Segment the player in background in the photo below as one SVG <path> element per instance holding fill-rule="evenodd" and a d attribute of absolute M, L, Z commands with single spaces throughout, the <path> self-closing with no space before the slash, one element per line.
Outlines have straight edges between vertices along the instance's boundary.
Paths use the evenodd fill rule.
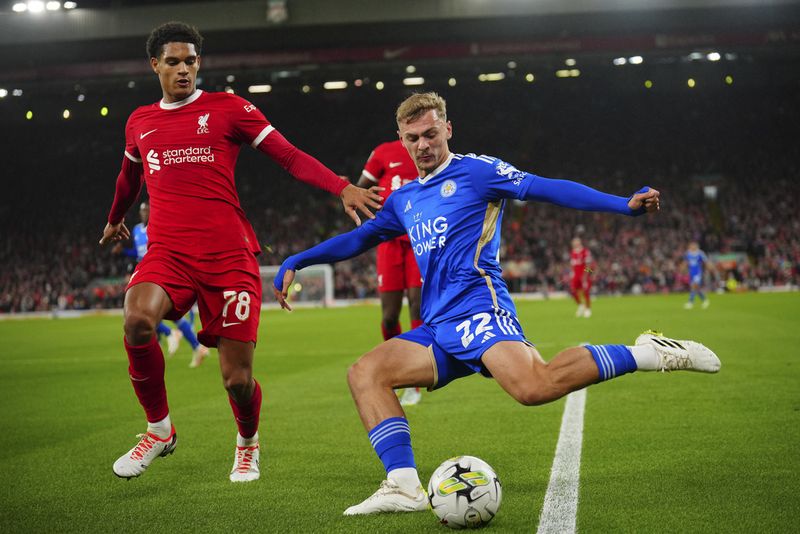
<path fill-rule="evenodd" d="M 571 242 L 570 262 L 572 270 L 571 285 L 571 292 L 578 306 L 575 316 L 580 317 L 588 318 L 592 316 L 591 307 L 591 297 L 590 295 L 592 282 L 591 277 L 594 267 L 594 261 L 589 250 L 583 246 L 580 238 L 574 237 Z"/>
<path fill-rule="evenodd" d="M 567 348 L 546 363 L 524 335 L 499 266 L 501 221 L 506 199 L 535 200 L 583 210 L 638 215 L 659 210 L 659 192 L 646 187 L 628 197 L 610 195 L 571 181 L 549 179 L 523 172 L 501 160 L 487 156 L 451 154 L 448 144 L 453 128 L 446 116 L 445 100 L 434 93 L 414 94 L 399 105 L 396 116 L 400 137 L 419 170 L 420 178 L 393 193 L 374 219 L 355 230 L 332 238 L 285 260 L 274 282 L 274 291 L 283 308 L 291 309 L 285 299 L 296 270 L 317 263 L 338 261 L 359 254 L 378 243 L 408 233 L 423 277 L 421 327 L 390 339 L 363 356 L 348 371 L 348 382 L 361 418 L 375 452 L 384 464 L 387 476 L 376 492 L 364 501 L 345 510 L 345 515 L 427 510 L 428 502 L 416 469 L 408 422 L 392 388 L 414 385 L 437 389 L 458 378 L 476 373 L 491 376 L 512 397 L 525 406 L 550 402 L 581 388 L 631 372 L 685 369 L 712 373 L 720 369 L 719 359 L 707 348 L 697 342 L 673 340 L 650 332 L 640 335 L 633 345 L 592 345 Z"/>
<path fill-rule="evenodd" d="M 377 264 L 378 288 L 382 311 L 381 329 L 384 341 L 401 334 L 400 315 L 403 303 L 404 292 L 407 292 L 411 330 L 423 324 L 420 318 L 420 306 L 422 279 L 407 235 L 403 235 L 395 239 L 381 243 L 377 246 Z M 379 186 L 383 188 L 382 195 L 385 200 L 393 192 L 416 179 L 418 175 L 417 170 L 406 149 L 399 140 L 378 145 L 369 156 L 357 185 L 361 187 Z M 421 400 L 420 388 L 404 388 L 400 399 L 401 405 L 415 405 Z"/>
<path fill-rule="evenodd" d="M 700 299 L 705 310 L 710 305 L 710 301 L 705 295 L 702 289 L 704 280 L 704 272 L 705 266 L 709 263 L 705 252 L 700 249 L 696 241 L 690 242 L 687 250 L 684 255 L 684 260 L 687 266 L 690 280 L 690 292 L 689 299 L 684 305 L 684 309 L 692 309 L 694 305 L 694 301 L 696 294 Z"/>
<path fill-rule="evenodd" d="M 149 250 L 129 280 L 124 303 L 124 345 L 128 355 L 130 381 L 147 418 L 147 429 L 134 447 L 115 462 L 112 471 L 121 478 L 139 477 L 156 457 L 172 454 L 178 440 L 170 417 L 164 378 L 164 358 L 154 331 L 163 318 L 177 319 L 183 316 L 197 300 L 202 329 L 197 335 L 203 345 L 217 348 L 222 376 L 238 430 L 231 482 L 250 481 L 260 477 L 258 429 L 262 392 L 251 371 L 259 321 L 262 288 L 257 257 L 261 249 L 258 240 L 240 205 L 233 172 L 240 148 L 244 143 L 268 155 L 297 179 L 341 197 L 346 213 L 360 225 L 359 211 L 372 218 L 371 208 L 380 208 L 380 195 L 347 183 L 322 164 L 287 141 L 253 104 L 231 93 L 209 93 L 195 87 L 201 60 L 202 37 L 193 26 L 171 21 L 152 30 L 145 46 L 153 72 L 157 75 L 163 94 L 161 101 L 137 108 L 129 117 L 125 132 L 126 143 L 122 167 L 117 179 L 115 197 L 99 244 L 131 238 L 123 217 L 138 196 L 144 178 L 152 206 L 148 224 Z"/>
<path fill-rule="evenodd" d="M 177 352 L 181 338 L 185 339 L 191 346 L 193 353 L 192 359 L 189 365 L 192 369 L 198 367 L 209 354 L 209 350 L 198 341 L 194 329 L 194 312 L 191 308 L 185 316 L 174 322 L 178 329 L 171 330 L 163 321 L 158 323 L 156 328 L 157 336 L 166 336 L 168 347 L 168 355 L 172 356 Z M 147 251 L 148 240 L 147 233 L 147 225 L 150 211 L 149 204 L 145 201 L 140 204 L 139 214 L 141 222 L 133 227 L 131 240 L 132 246 L 126 249 L 121 242 L 116 243 L 111 251 L 116 254 L 123 254 L 134 259 L 140 263 Z"/>

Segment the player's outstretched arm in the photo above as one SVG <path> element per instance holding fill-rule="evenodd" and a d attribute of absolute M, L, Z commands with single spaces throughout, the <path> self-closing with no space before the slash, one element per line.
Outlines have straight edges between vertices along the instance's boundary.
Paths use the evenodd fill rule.
<path fill-rule="evenodd" d="M 379 243 L 398 236 L 404 233 L 402 227 L 396 228 L 380 223 L 389 218 L 381 212 L 381 216 L 349 232 L 331 238 L 311 248 L 287 258 L 282 264 L 273 282 L 273 290 L 277 300 L 284 309 L 292 310 L 286 301 L 288 294 L 288 289 L 293 280 L 296 271 L 309 266 L 326 263 L 335 263 L 358 255 L 375 246 Z"/>
<path fill-rule="evenodd" d="M 656 190 L 646 186 L 629 197 L 623 197 L 602 192 L 580 183 L 567 180 L 552 179 L 528 175 L 525 186 L 523 199 L 543 201 L 565 207 L 587 211 L 600 211 L 635 216 L 658 211 L 660 207 L 659 199 L 660 193 Z"/>
<path fill-rule="evenodd" d="M 124 215 L 139 196 L 142 181 L 143 167 L 140 162 L 134 162 L 125 155 L 116 183 L 114 199 L 103 234 L 99 242 L 100 245 L 130 239 L 130 232 L 124 223 Z"/>
<path fill-rule="evenodd" d="M 362 224 L 358 212 L 371 219 L 375 217 L 371 209 L 380 209 L 382 199 L 373 188 L 365 189 L 357 187 L 343 180 L 315 158 L 299 149 L 293 145 L 277 131 L 273 130 L 257 147 L 264 152 L 299 180 L 337 195 L 341 198 L 345 213 L 358 225 Z"/>
<path fill-rule="evenodd" d="M 382 197 L 377 193 L 385 189 L 377 186 L 373 186 L 367 189 L 348 184 L 340 194 L 345 213 L 354 221 L 357 226 L 361 226 L 361 220 L 358 214 L 358 210 L 371 219 L 375 217 L 370 208 L 370 207 L 376 210 L 381 208 Z"/>

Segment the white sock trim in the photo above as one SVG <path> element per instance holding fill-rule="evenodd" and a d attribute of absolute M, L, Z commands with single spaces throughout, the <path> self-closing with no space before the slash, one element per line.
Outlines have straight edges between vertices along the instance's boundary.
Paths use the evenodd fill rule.
<path fill-rule="evenodd" d="M 151 423 L 152 422 L 148 422 L 147 431 L 163 439 L 168 438 L 170 435 L 172 426 L 169 413 L 165 418 L 159 421 Z"/>
<path fill-rule="evenodd" d="M 637 345 L 626 347 L 630 350 L 637 365 L 637 369 L 641 371 L 655 371 L 660 369 L 660 359 L 657 354 L 654 347 L 650 345 Z"/>
<path fill-rule="evenodd" d="M 259 440 L 258 431 L 253 436 L 249 438 L 245 438 L 240 435 L 242 434 L 237 433 L 237 446 L 242 447 L 249 447 L 258 444 Z"/>
<path fill-rule="evenodd" d="M 416 492 L 421 485 L 417 470 L 415 468 L 408 467 L 393 469 L 387 473 L 387 478 L 392 480 L 398 484 L 402 490 L 411 494 L 416 494 Z"/>

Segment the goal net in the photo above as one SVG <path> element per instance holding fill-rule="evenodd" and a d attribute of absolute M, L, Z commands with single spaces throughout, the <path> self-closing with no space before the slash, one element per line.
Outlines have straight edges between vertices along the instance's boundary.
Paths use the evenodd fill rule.
<path fill-rule="evenodd" d="M 321 306 L 331 306 L 334 301 L 334 280 L 333 269 L 330 265 L 324 264 L 307 267 L 297 272 L 289 293 L 289 301 L 292 305 Z M 276 304 L 273 294 L 273 281 L 280 267 L 276 265 L 260 266 L 260 271 L 262 283 L 263 304 L 272 305 Z"/>

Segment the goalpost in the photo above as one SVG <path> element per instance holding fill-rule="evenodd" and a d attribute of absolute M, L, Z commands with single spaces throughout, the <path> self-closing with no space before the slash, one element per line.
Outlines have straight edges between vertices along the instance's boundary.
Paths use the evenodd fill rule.
<path fill-rule="evenodd" d="M 323 264 L 307 267 L 297 272 L 290 291 L 290 303 L 294 306 L 318 306 L 327 307 L 334 304 L 334 283 L 333 268 L 329 265 Z M 276 304 L 273 295 L 273 280 L 279 269 L 280 265 L 260 266 L 260 272 L 262 283 L 262 306 L 272 306 Z"/>

